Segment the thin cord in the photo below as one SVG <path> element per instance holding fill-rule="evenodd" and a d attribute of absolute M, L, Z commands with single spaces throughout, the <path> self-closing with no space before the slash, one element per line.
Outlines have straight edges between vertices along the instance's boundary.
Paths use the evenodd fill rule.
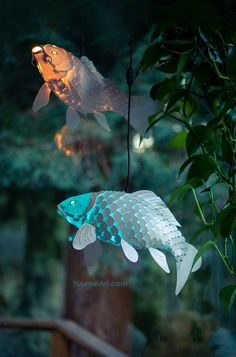
<path fill-rule="evenodd" d="M 134 75 L 132 67 L 132 35 L 130 32 L 129 56 L 129 61 L 130 59 L 129 67 L 127 71 L 126 76 L 128 88 L 128 112 L 127 131 L 127 176 L 125 190 L 126 194 L 128 192 L 130 177 L 130 165 L 131 161 L 130 156 L 130 120 L 131 104 L 132 86 L 134 79 Z"/>

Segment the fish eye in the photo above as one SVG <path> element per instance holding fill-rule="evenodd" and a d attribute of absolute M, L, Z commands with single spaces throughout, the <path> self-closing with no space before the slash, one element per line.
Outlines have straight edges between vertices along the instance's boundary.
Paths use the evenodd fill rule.
<path fill-rule="evenodd" d="M 57 51 L 54 50 L 50 52 L 54 55 L 57 55 L 58 54 Z"/>
<path fill-rule="evenodd" d="M 70 205 L 75 205 L 76 202 L 73 200 L 70 202 Z"/>

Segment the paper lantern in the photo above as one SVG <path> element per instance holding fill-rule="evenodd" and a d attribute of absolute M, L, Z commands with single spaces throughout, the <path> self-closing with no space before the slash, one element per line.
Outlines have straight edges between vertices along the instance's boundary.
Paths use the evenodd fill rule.
<path fill-rule="evenodd" d="M 72 130 L 76 130 L 80 121 L 80 114 L 85 115 L 92 114 L 97 121 L 105 130 L 110 131 L 104 112 L 109 111 L 117 112 L 122 116 L 128 119 L 127 109 L 128 105 L 128 96 L 120 92 L 112 82 L 104 78 L 97 70 L 94 65 L 87 57 L 83 56 L 79 59 L 71 53 L 54 45 L 46 44 L 47 45 L 37 46 L 32 49 L 32 57 L 38 68 L 45 82 L 40 89 L 33 104 L 33 111 L 36 112 L 41 108 L 48 104 L 51 91 L 68 106 L 66 117 L 67 123 Z M 160 109 L 160 105 L 149 97 L 137 96 L 132 96 L 131 104 L 130 123 L 142 136 L 146 136 L 146 131 L 149 126 L 148 117 L 154 114 Z"/>
<path fill-rule="evenodd" d="M 193 272 L 200 268 L 201 264 L 201 258 L 193 265 L 194 259 L 197 253 L 197 249 L 190 244 L 186 242 L 179 229 L 180 225 L 163 201 L 151 191 L 144 190 L 132 193 L 128 193 L 116 191 L 105 191 L 89 193 L 72 197 L 64 201 L 58 205 L 58 213 L 62 216 L 70 223 L 78 228 L 72 244 L 75 249 L 81 250 L 91 244 L 95 244 L 98 240 L 105 243 L 111 244 L 122 249 L 127 259 L 133 262 L 138 262 L 138 250 L 148 249 L 151 255 L 163 270 L 168 273 L 170 272 L 164 252 L 171 254 L 175 258 L 177 270 L 177 275 L 176 294 L 179 293 L 185 284 L 191 271 Z"/>

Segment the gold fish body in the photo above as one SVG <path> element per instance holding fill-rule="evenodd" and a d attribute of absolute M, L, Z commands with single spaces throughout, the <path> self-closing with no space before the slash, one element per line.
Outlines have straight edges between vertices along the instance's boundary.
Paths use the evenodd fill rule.
<path fill-rule="evenodd" d="M 84 56 L 79 59 L 71 53 L 61 48 L 54 45 L 47 44 L 42 46 L 37 46 L 32 49 L 32 54 L 34 59 L 37 63 L 37 67 L 45 82 L 35 99 L 33 106 L 33 111 L 37 111 L 49 102 L 50 91 L 53 91 L 56 96 L 68 106 L 67 115 L 67 122 L 71 129 L 75 129 L 78 125 L 79 121 L 79 113 L 84 115 L 93 114 L 96 119 L 104 129 L 110 130 L 106 118 L 102 113 L 108 111 L 114 111 L 127 118 L 128 114 L 128 96 L 118 90 L 114 83 L 104 78 L 97 70 L 93 64 L 88 58 Z M 146 132 L 148 127 L 148 117 L 158 111 L 159 105 L 150 98 L 141 96 L 133 96 L 131 99 L 131 124 L 142 136 L 146 136 Z"/>

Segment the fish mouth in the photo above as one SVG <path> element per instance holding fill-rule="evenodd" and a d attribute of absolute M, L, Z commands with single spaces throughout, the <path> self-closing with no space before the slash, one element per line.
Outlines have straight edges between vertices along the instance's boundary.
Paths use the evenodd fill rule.
<path fill-rule="evenodd" d="M 67 216 L 67 215 L 63 209 L 60 205 L 57 205 L 57 207 L 58 213 L 65 217 Z"/>
<path fill-rule="evenodd" d="M 42 47 L 40 46 L 36 46 L 32 48 L 32 54 L 34 55 L 39 53 L 43 53 L 44 51 Z"/>
<path fill-rule="evenodd" d="M 32 61 L 31 61 L 33 65 L 37 65 L 37 62 L 41 60 L 42 61 L 50 65 L 55 69 L 55 67 L 52 62 L 52 57 L 49 55 L 47 53 L 44 48 L 44 46 L 36 46 L 32 48 Z"/>

